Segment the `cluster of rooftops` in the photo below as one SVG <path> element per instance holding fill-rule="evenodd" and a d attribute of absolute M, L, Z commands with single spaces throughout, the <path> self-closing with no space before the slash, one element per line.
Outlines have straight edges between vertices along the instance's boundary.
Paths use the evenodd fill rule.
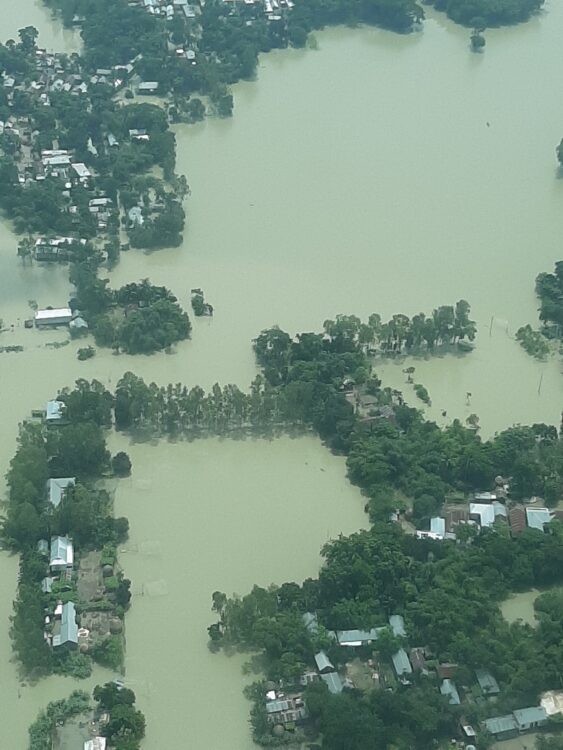
<path fill-rule="evenodd" d="M 542 699 L 541 705 L 521 708 L 508 715 L 486 719 L 481 726 L 497 739 L 511 737 L 546 724 L 549 716 L 558 713 L 563 714 L 563 695 L 546 693 Z M 268 720 L 273 726 L 280 725 L 286 727 L 306 720 L 308 716 L 306 706 L 301 692 L 292 691 L 288 693 L 278 690 L 273 683 L 269 683 L 266 695 L 266 712 Z M 380 633 L 390 628 L 394 636 L 406 642 L 406 632 L 403 616 L 395 614 L 388 618 L 388 625 L 367 630 L 353 629 L 332 631 L 328 633 L 341 648 L 354 649 L 368 646 L 377 641 Z M 320 651 L 314 654 L 315 669 L 304 673 L 300 679 L 302 687 L 319 679 L 326 684 L 330 694 L 340 694 L 347 688 L 355 688 L 354 683 L 347 677 L 343 677 L 335 667 L 325 651 Z M 409 654 L 402 646 L 390 657 L 397 681 L 408 686 L 414 672 L 429 673 L 430 665 L 426 660 L 426 649 L 419 647 L 410 649 Z M 441 663 L 436 666 L 436 673 L 440 682 L 439 690 L 452 706 L 463 706 L 463 700 L 454 679 L 458 668 L 457 664 Z M 485 668 L 475 669 L 475 677 L 482 699 L 496 698 L 501 691 L 494 676 Z M 319 625 L 316 613 L 307 612 L 302 615 L 304 625 L 311 635 L 319 634 Z M 460 725 L 465 740 L 471 742 L 476 740 L 476 731 L 462 719 Z"/>
<path fill-rule="evenodd" d="M 498 524 L 507 524 L 513 537 L 519 535 L 527 528 L 533 528 L 543 532 L 546 531 L 546 526 L 556 517 L 563 518 L 563 513 L 557 510 L 552 511 L 541 505 L 541 499 L 532 497 L 527 504 L 506 504 L 506 493 L 486 492 L 474 493 L 473 499 L 463 505 L 445 505 L 443 515 L 430 518 L 429 529 L 416 529 L 417 538 L 428 538 L 436 540 L 456 540 L 458 530 L 460 526 L 469 525 L 479 530 L 491 528 Z"/>

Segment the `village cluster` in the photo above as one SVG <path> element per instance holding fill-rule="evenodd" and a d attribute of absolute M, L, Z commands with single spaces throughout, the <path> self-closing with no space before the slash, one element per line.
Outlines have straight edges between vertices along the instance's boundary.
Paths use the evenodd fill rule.
<path fill-rule="evenodd" d="M 82 653 L 88 653 L 109 639 L 122 633 L 124 623 L 116 614 L 116 601 L 115 592 L 118 584 L 115 553 L 107 550 L 92 550 L 82 554 L 78 564 L 72 539 L 67 536 L 55 535 L 50 540 L 40 539 L 37 544 L 37 551 L 46 558 L 46 574 L 41 583 L 41 589 L 53 605 L 45 615 L 45 639 L 54 651 L 69 651 L 78 650 Z M 49 506 L 54 510 L 60 506 L 67 493 L 78 485 L 76 477 L 54 477 L 47 480 L 46 493 Z M 64 402 L 53 400 L 47 403 L 44 415 L 45 424 L 51 429 L 64 424 Z M 76 605 L 79 601 L 81 613 L 77 615 Z"/>
<path fill-rule="evenodd" d="M 408 686 L 417 673 L 434 677 L 438 689 L 451 706 L 465 706 L 495 702 L 500 692 L 498 682 L 487 668 L 475 669 L 473 684 L 461 686 L 455 682 L 459 666 L 454 663 L 440 663 L 423 647 L 413 647 L 408 650 L 405 624 L 402 615 L 390 615 L 388 626 L 373 628 L 369 631 L 358 629 L 329 632 L 330 637 L 351 656 L 343 670 L 338 671 L 324 650 L 314 654 L 317 670 L 303 673 L 299 683 L 303 687 L 320 679 L 325 683 L 330 693 L 339 694 L 348 689 L 392 689 L 398 684 Z M 543 694 L 539 706 L 522 707 L 507 715 L 498 716 L 484 720 L 481 728 L 498 740 L 512 738 L 545 725 L 550 717 L 563 714 L 563 690 L 559 693 L 550 691 Z M 274 735 L 281 735 L 307 721 L 308 715 L 302 691 L 280 688 L 270 681 L 266 687 L 265 704 L 268 720 L 273 726 Z M 381 632 L 389 630 L 405 645 L 391 655 L 389 662 L 374 653 L 366 660 L 363 655 L 379 639 Z M 469 750 L 475 750 L 478 732 L 460 715 L 459 726 L 460 743 L 455 746 Z M 308 612 L 303 614 L 303 622 L 311 635 L 317 635 L 320 629 L 316 613 Z"/>

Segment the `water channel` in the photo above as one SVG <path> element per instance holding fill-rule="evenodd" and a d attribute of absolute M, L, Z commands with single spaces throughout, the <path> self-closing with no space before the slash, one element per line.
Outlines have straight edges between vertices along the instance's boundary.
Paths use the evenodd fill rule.
<path fill-rule="evenodd" d="M 15 329 L 2 335 L 1 344 L 23 344 L 22 354 L 0 354 L 0 379 L 4 398 L 0 450 L 0 472 L 4 473 L 13 451 L 18 422 L 76 377 L 98 378 L 111 386 L 129 368 L 150 381 L 210 385 L 215 381 L 247 384 L 256 372 L 249 341 L 260 329 L 276 323 L 290 330 L 316 330 L 335 313 L 413 313 L 467 298 L 480 328 L 477 349 L 467 357 L 416 361 L 416 380 L 429 388 L 434 418 L 479 414 L 484 435 L 516 422 L 558 421 L 563 401 L 563 380 L 557 360 L 537 364 L 511 338 L 519 324 L 537 321 L 533 278 L 559 258 L 563 223 L 563 181 L 557 181 L 554 148 L 563 135 L 563 100 L 552 93 L 563 72 L 559 35 L 563 6 L 549 2 L 543 15 L 520 27 L 488 32 L 485 55 L 470 54 L 467 33 L 431 11 L 423 32 L 403 37 L 374 29 L 334 29 L 318 34 L 319 51 L 281 51 L 262 58 L 258 80 L 235 87 L 235 118 L 177 129 L 178 171 L 185 173 L 192 188 L 184 247 L 151 254 L 130 251 L 111 275 L 113 285 L 145 277 L 170 287 L 187 306 L 191 286 L 202 286 L 217 312 L 213 320 L 195 321 L 192 341 L 182 343 L 174 354 L 135 358 L 100 352 L 89 362 L 77 362 L 75 342 L 55 351 L 45 345 L 66 335 L 23 330 L 31 298 L 43 305 L 64 303 L 68 297 L 67 269 L 22 267 L 15 256 L 16 240 L 6 223 L 0 225 L 0 317 Z M 206 442 L 191 444 L 128 447 L 134 463 L 133 477 L 117 486 L 117 510 L 131 518 L 131 539 L 121 560 L 136 589 L 132 608 L 127 617 L 127 673 L 149 722 L 147 750 L 183 748 L 186 737 L 197 750 L 250 747 L 239 660 L 210 655 L 205 646 L 212 590 L 243 593 L 254 583 L 300 579 L 316 573 L 319 547 L 330 536 L 358 528 L 364 521 L 359 494 L 345 482 L 343 464 L 310 438 L 259 443 Z M 50 680 L 19 691 L 7 634 L 17 561 L 3 556 L 0 563 L 0 694 L 8 721 L 3 731 L 14 747 L 25 747 L 26 727 L 41 705 L 70 691 L 70 681 Z M 41 45 L 74 51 L 78 36 L 61 31 L 37 0 L 0 1 L 7 11 L 2 36 L 14 36 L 22 25 L 38 26 Z M 377 367 L 387 383 L 404 388 L 403 363 Z"/>

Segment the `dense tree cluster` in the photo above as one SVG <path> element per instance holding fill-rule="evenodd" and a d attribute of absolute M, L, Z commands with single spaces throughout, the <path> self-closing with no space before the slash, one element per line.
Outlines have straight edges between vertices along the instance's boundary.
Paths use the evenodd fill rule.
<path fill-rule="evenodd" d="M 145 733 L 145 719 L 143 714 L 135 708 L 136 693 L 113 682 L 95 688 L 93 694 L 94 699 L 99 705 L 100 709 L 109 713 L 109 721 L 103 731 L 110 744 L 118 750 L 138 750 Z"/>
<path fill-rule="evenodd" d="M 555 265 L 554 273 L 543 273 L 539 274 L 536 280 L 536 292 L 540 300 L 540 319 L 546 329 L 555 329 L 552 333 L 560 337 L 563 325 L 563 261 L 558 261 Z"/>
<path fill-rule="evenodd" d="M 526 21 L 541 9 L 544 0 L 498 0 L 494 3 L 487 0 L 434 0 L 433 4 L 438 10 L 445 11 L 449 17 L 457 23 L 480 28 L 510 25 Z"/>
<path fill-rule="evenodd" d="M 145 354 L 164 349 L 179 341 L 189 337 L 191 330 L 189 318 L 179 305 L 175 296 L 165 288 L 151 285 L 147 279 L 138 283 L 131 283 L 115 291 L 109 289 L 107 280 L 100 279 L 89 263 L 72 265 L 71 278 L 76 287 L 76 297 L 72 302 L 86 317 L 98 345 L 111 347 L 132 354 Z"/>

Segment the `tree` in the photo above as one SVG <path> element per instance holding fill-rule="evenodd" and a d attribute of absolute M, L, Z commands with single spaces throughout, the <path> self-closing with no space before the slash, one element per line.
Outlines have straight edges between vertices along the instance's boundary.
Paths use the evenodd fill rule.
<path fill-rule="evenodd" d="M 129 457 L 126 452 L 121 451 L 116 454 L 112 459 L 112 467 L 113 471 L 117 476 L 122 477 L 129 476 L 131 472 L 132 463 Z"/>

